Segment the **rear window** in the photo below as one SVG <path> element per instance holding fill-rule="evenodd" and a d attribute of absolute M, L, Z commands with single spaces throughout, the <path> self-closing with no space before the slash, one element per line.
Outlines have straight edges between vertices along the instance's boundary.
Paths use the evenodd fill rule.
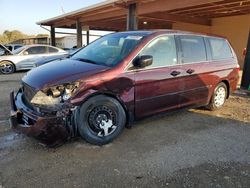
<path fill-rule="evenodd" d="M 180 36 L 180 39 L 182 51 L 182 63 L 203 62 L 202 61 L 207 61 L 206 54 L 206 50 L 204 41 L 203 37 L 197 36 L 192 36 L 186 35 L 184 36 Z"/>
<path fill-rule="evenodd" d="M 233 57 L 232 52 L 227 41 L 225 39 L 215 38 L 208 38 L 208 42 L 209 41 L 211 47 L 211 51 L 212 59 L 215 60 L 229 59 Z"/>

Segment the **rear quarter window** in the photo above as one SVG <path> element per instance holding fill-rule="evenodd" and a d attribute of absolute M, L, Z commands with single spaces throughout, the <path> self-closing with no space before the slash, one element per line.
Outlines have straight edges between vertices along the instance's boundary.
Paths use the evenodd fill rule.
<path fill-rule="evenodd" d="M 230 47 L 228 43 L 225 39 L 215 38 L 208 38 L 209 43 L 211 48 L 211 53 L 213 61 L 214 60 L 218 60 L 229 59 L 233 57 L 233 55 Z"/>
<path fill-rule="evenodd" d="M 58 51 L 58 49 L 50 47 L 48 47 L 49 54 L 50 53 L 57 53 Z"/>

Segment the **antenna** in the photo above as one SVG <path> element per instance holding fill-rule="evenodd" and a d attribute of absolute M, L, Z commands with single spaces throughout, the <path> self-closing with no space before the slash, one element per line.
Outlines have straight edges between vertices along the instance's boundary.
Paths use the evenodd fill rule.
<path fill-rule="evenodd" d="M 61 6 L 61 10 L 64 15 L 65 13 L 63 6 Z"/>

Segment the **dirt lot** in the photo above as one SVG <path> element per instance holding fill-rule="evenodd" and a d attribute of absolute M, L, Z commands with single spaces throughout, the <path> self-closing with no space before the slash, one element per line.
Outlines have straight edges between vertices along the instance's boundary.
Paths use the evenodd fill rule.
<path fill-rule="evenodd" d="M 119 187 L 204 187 L 246 188 L 250 187 L 250 98 L 245 96 L 233 95 L 227 102 L 224 108 L 216 112 L 210 112 L 202 109 L 196 110 L 186 110 L 146 119 L 142 121 L 135 123 L 133 129 L 125 130 L 121 136 L 111 144 L 101 147 L 91 145 L 78 138 L 56 149 L 49 149 L 39 144 L 36 140 L 14 133 L 9 127 L 8 121 L 9 107 L 8 95 L 11 90 L 19 88 L 19 81 L 24 73 L 18 73 L 10 76 L 0 75 L 0 188 L 7 187 Z"/>

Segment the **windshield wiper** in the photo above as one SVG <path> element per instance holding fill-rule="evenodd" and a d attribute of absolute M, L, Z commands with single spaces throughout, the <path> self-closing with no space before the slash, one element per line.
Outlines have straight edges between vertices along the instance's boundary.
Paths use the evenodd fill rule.
<path fill-rule="evenodd" d="M 92 60 L 83 58 L 78 58 L 74 59 L 76 60 L 89 63 L 94 64 L 98 64 L 98 63 Z"/>

